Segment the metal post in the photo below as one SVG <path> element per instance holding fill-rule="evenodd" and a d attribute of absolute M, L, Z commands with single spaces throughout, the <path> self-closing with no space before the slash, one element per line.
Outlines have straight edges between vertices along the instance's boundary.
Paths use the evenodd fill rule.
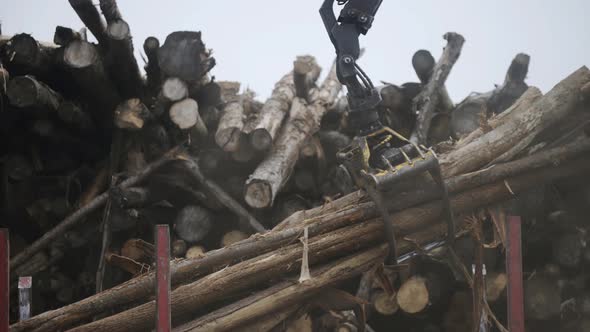
<path fill-rule="evenodd" d="M 510 332 L 525 332 L 524 315 L 523 278 L 521 244 L 521 218 L 518 216 L 508 216 L 507 220 L 507 224 L 508 241 L 506 253 L 506 260 L 508 276 L 508 328 Z"/>
<path fill-rule="evenodd" d="M 169 332 L 171 329 L 170 293 L 170 272 L 169 268 L 170 256 L 170 246 L 169 225 L 156 225 L 156 245 L 157 249 L 156 270 L 156 305 L 157 315 L 156 320 L 157 332 Z"/>
<path fill-rule="evenodd" d="M 9 284 L 10 278 L 9 261 L 10 257 L 9 250 L 9 231 L 5 228 L 1 228 L 0 231 L 0 332 L 7 332 L 9 328 Z"/>
<path fill-rule="evenodd" d="M 18 285 L 19 295 L 19 321 L 25 320 L 31 317 L 32 305 L 32 279 L 31 275 L 26 277 L 19 277 Z"/>

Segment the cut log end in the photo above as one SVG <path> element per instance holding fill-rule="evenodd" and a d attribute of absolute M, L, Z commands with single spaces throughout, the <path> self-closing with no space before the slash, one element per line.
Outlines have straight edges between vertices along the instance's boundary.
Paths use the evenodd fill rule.
<path fill-rule="evenodd" d="M 200 116 L 199 115 L 199 108 L 197 102 L 193 99 L 188 98 L 181 101 L 175 103 L 171 106 L 169 111 L 170 119 L 181 129 L 188 129 L 196 125 Z"/>
<path fill-rule="evenodd" d="M 419 50 L 412 56 L 412 64 L 417 75 L 422 83 L 426 83 L 430 78 L 432 74 L 432 71 L 435 65 L 435 60 L 431 53 L 427 50 Z"/>
<path fill-rule="evenodd" d="M 272 146 L 272 137 L 269 132 L 265 129 L 261 128 L 257 128 L 259 129 L 255 129 L 250 135 L 250 138 L 251 144 L 256 150 L 260 151 L 264 151 L 268 149 Z"/>
<path fill-rule="evenodd" d="M 185 241 L 180 239 L 178 239 L 172 242 L 172 253 L 174 257 L 184 257 L 187 251 L 187 245 Z"/>
<path fill-rule="evenodd" d="M 399 306 L 395 298 L 390 297 L 386 292 L 382 291 L 377 291 L 372 297 L 372 304 L 376 311 L 382 315 L 388 316 L 395 314 L 399 310 Z"/>
<path fill-rule="evenodd" d="M 99 61 L 99 55 L 97 49 L 91 44 L 85 41 L 78 40 L 72 42 L 65 48 L 64 53 L 64 60 L 67 65 L 73 68 L 85 68 L 91 66 Z"/>
<path fill-rule="evenodd" d="M 28 76 L 18 76 L 9 81 L 7 87 L 7 94 L 10 102 L 13 106 L 20 107 L 30 107 L 35 105 L 38 98 L 38 86 L 35 81 L 35 80 Z"/>
<path fill-rule="evenodd" d="M 234 230 L 224 234 L 221 241 L 221 247 L 225 247 L 248 238 L 248 235 L 238 230 Z"/>
<path fill-rule="evenodd" d="M 199 245 L 197 245 L 190 247 L 186 252 L 185 257 L 188 259 L 194 259 L 203 257 L 206 251 L 204 247 Z"/>
<path fill-rule="evenodd" d="M 150 36 L 145 39 L 143 46 L 144 51 L 148 56 L 151 55 L 155 55 L 155 54 L 160 46 L 160 42 L 159 41 L 156 37 Z"/>
<path fill-rule="evenodd" d="M 174 77 L 165 80 L 162 86 L 162 95 L 170 101 L 174 102 L 182 100 L 188 96 L 188 88 L 185 82 L 178 78 Z"/>
<path fill-rule="evenodd" d="M 199 206 L 185 206 L 179 213 L 174 223 L 174 229 L 179 238 L 189 243 L 195 243 L 205 238 L 211 229 L 213 217 L 209 211 Z"/>
<path fill-rule="evenodd" d="M 128 23 L 123 20 L 119 19 L 108 24 L 107 33 L 109 37 L 115 40 L 124 40 L 130 37 L 130 29 Z"/>
<path fill-rule="evenodd" d="M 409 279 L 402 285 L 397 294 L 397 302 L 399 306 L 404 312 L 412 314 L 421 312 L 429 305 L 429 293 L 426 284 L 426 279 L 416 276 Z"/>
<path fill-rule="evenodd" d="M 270 206 L 272 201 L 272 190 L 269 184 L 264 182 L 254 181 L 246 184 L 245 202 L 251 207 L 260 209 L 265 208 Z"/>

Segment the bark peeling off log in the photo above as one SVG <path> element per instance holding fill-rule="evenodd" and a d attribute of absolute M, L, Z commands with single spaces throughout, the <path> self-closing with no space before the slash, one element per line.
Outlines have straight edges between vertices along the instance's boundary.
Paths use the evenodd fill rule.
<path fill-rule="evenodd" d="M 465 40 L 460 34 L 454 33 L 448 33 L 443 37 L 448 41 L 447 45 L 444 49 L 442 56 L 434 67 L 432 77 L 421 93 L 414 99 L 413 107 L 413 111 L 417 116 L 417 120 L 414 133 L 411 138 L 422 144 L 427 144 L 431 120 L 440 101 L 440 92 L 453 66 L 459 57 Z"/>

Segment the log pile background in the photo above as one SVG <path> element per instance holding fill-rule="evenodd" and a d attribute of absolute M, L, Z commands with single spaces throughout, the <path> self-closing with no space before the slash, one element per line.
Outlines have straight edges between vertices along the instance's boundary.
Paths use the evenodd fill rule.
<path fill-rule="evenodd" d="M 526 326 L 532 331 L 590 331 L 590 250 L 588 246 L 590 205 L 590 71 L 582 66 L 545 94 L 525 82 L 531 57 L 519 53 L 508 66 L 505 81 L 488 92 L 471 94 L 455 105 L 444 85 L 467 42 L 457 32 L 444 35 L 447 44 L 438 61 L 428 50 L 418 50 L 409 62 L 416 71 L 418 81 L 399 84 L 383 83 L 379 88 L 384 102 L 378 107 L 383 124 L 436 149 L 458 222 L 456 243 L 449 249 L 438 242 L 445 237 L 440 204 L 428 177 L 404 181 L 385 194 L 404 261 L 397 274 L 382 265 L 386 249 L 373 203 L 339 174 L 335 156 L 354 136 L 346 116 L 347 102 L 331 63 L 322 68 L 310 54 L 294 57 L 292 72 L 277 74 L 277 82 L 268 100 L 260 100 L 237 82 L 215 80 L 210 71 L 217 65 L 199 31 L 174 31 L 162 42 L 151 36 L 143 44 L 145 63 L 136 62 L 131 28 L 113 0 L 101 0 L 99 9 L 89 0 L 69 0 L 86 27 L 80 31 L 57 26 L 53 43 L 41 42 L 26 34 L 0 37 L 0 117 L 2 226 L 11 231 L 11 267 L 14 290 L 18 276 L 33 275 L 33 318 L 17 323 L 17 311 L 11 312 L 11 331 L 145 331 L 154 327 L 154 224 L 172 225 L 172 310 L 174 331 L 389 331 L 474 331 L 506 331 L 505 218 L 512 214 L 523 216 Z M 99 43 L 87 41 L 90 32 Z M 13 295 L 11 308 L 19 308 Z"/>

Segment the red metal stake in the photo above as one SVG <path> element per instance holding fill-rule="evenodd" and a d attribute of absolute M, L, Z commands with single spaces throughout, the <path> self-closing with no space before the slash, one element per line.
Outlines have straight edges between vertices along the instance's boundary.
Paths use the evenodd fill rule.
<path fill-rule="evenodd" d="M 525 332 L 523 285 L 522 255 L 521 250 L 521 218 L 518 216 L 508 216 L 507 221 L 508 225 L 507 229 L 508 241 L 506 255 L 506 260 L 508 276 L 508 321 L 509 325 L 508 330 L 511 332 Z"/>
<path fill-rule="evenodd" d="M 170 272 L 169 268 L 170 256 L 170 246 L 169 225 L 156 225 L 156 244 L 157 250 L 156 273 L 157 282 L 156 285 L 156 305 L 157 315 L 156 320 L 157 332 L 169 332 L 171 328 L 170 291 Z"/>
<path fill-rule="evenodd" d="M 9 328 L 9 287 L 10 289 L 9 280 L 10 282 L 9 261 L 10 257 L 9 250 L 9 231 L 5 228 L 1 228 L 0 231 L 0 332 L 7 332 Z"/>

